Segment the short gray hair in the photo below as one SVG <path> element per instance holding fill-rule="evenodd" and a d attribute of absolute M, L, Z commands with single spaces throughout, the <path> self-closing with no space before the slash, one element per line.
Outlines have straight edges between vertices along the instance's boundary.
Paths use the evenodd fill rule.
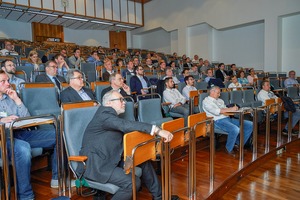
<path fill-rule="evenodd" d="M 119 93 L 117 91 L 111 90 L 109 91 L 103 96 L 102 101 L 102 105 L 105 106 L 106 106 L 109 101 L 111 100 L 114 93 Z"/>
<path fill-rule="evenodd" d="M 74 73 L 77 72 L 81 74 L 82 75 L 83 75 L 81 71 L 76 69 L 69 69 L 65 78 L 66 78 L 66 82 L 69 84 L 71 79 L 74 78 Z"/>

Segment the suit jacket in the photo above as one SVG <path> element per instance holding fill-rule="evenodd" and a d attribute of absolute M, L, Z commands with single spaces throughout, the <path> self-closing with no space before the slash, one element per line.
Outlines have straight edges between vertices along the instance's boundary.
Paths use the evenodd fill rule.
<path fill-rule="evenodd" d="M 224 78 L 223 74 L 219 68 L 218 71 L 217 69 L 215 74 L 216 78 L 218 78 L 222 80 L 222 82 L 224 82 Z M 228 74 L 224 69 L 225 74 L 228 75 Z"/>
<path fill-rule="evenodd" d="M 105 94 L 113 89 L 111 86 L 108 87 L 102 90 L 101 95 L 101 99 L 103 99 L 103 97 Z M 125 92 L 123 88 L 120 88 L 119 94 L 120 93 L 123 97 L 127 96 L 131 96 L 129 95 Z"/>
<path fill-rule="evenodd" d="M 109 81 L 110 73 L 106 71 L 102 74 L 102 80 L 105 81 Z"/>
<path fill-rule="evenodd" d="M 82 143 L 82 147 L 80 151 L 80 155 L 86 155 L 88 158 L 86 165 L 86 170 L 84 174 L 85 178 L 96 181 L 102 183 L 106 183 L 111 176 L 114 170 L 118 165 L 122 158 L 123 148 L 123 138 L 124 134 L 133 131 L 139 131 L 147 133 L 150 133 L 152 129 L 152 125 L 146 123 L 131 121 L 126 120 L 119 118 L 116 112 L 113 108 L 109 107 L 100 106 L 96 112 L 93 118 L 87 127 L 84 134 Z M 82 172 L 83 166 L 79 165 L 77 169 L 78 172 Z"/>
<path fill-rule="evenodd" d="M 83 100 L 76 90 L 69 86 L 69 87 L 65 89 L 61 92 L 60 97 L 62 103 L 73 102 L 79 102 L 83 101 Z M 82 89 L 86 92 L 86 93 L 92 100 L 96 100 L 95 96 L 91 89 L 83 87 Z"/>
<path fill-rule="evenodd" d="M 127 69 L 125 69 L 122 73 L 122 77 L 125 78 L 126 78 L 126 76 L 127 74 L 132 75 L 130 71 Z M 134 73 L 134 72 L 133 71 L 133 73 Z"/>
<path fill-rule="evenodd" d="M 232 76 L 234 73 L 233 69 L 232 71 L 231 69 L 228 73 L 229 76 Z M 236 69 L 235 73 L 237 73 L 234 75 L 238 75 L 238 71 Z"/>
<path fill-rule="evenodd" d="M 141 89 L 143 89 L 142 83 L 141 82 L 137 76 L 133 76 L 132 78 L 131 76 L 130 83 L 131 92 L 136 92 L 137 95 L 140 95 L 141 93 Z M 150 83 L 147 77 L 145 76 L 143 77 L 147 83 L 147 87 L 150 87 Z"/>
<path fill-rule="evenodd" d="M 35 82 L 43 82 L 52 83 L 52 80 L 45 74 L 39 74 L 41 75 L 37 75 L 35 79 Z M 56 78 L 61 82 L 66 82 L 65 78 L 59 75 L 57 75 Z"/>

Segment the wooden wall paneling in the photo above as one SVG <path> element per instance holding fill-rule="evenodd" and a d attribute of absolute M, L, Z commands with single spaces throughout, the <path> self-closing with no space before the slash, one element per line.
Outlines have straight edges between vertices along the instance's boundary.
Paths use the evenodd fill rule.
<path fill-rule="evenodd" d="M 126 32 L 124 31 L 109 31 L 110 48 L 113 48 L 115 43 L 116 44 L 117 44 L 119 49 L 122 50 L 126 50 L 127 48 L 127 41 Z"/>
<path fill-rule="evenodd" d="M 33 41 L 37 41 L 41 42 L 43 41 L 47 41 L 48 38 L 59 38 L 60 40 L 60 42 L 64 42 L 64 39 L 63 26 L 57 25 L 45 24 L 33 22 L 32 25 L 32 31 Z"/>

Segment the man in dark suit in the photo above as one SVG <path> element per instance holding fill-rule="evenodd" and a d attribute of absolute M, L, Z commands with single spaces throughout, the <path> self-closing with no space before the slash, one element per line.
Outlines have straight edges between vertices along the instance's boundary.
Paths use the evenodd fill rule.
<path fill-rule="evenodd" d="M 69 87 L 65 89 L 61 92 L 60 98 L 62 103 L 73 102 L 79 102 L 89 100 L 94 100 L 96 99 L 94 94 L 91 89 L 84 87 L 83 76 L 81 71 L 74 69 L 70 69 L 67 74 L 66 79 L 67 77 L 67 82 L 69 83 Z"/>
<path fill-rule="evenodd" d="M 222 80 L 222 82 L 225 82 L 229 80 L 229 77 L 226 70 L 225 69 L 225 65 L 224 63 L 220 63 L 218 66 L 219 69 L 215 72 L 216 79 L 217 78 L 218 78 Z"/>
<path fill-rule="evenodd" d="M 104 81 L 109 81 L 109 76 L 114 73 L 115 73 L 113 69 L 112 62 L 109 58 L 105 58 L 104 61 L 104 66 L 106 70 L 102 75 L 103 82 Z"/>
<path fill-rule="evenodd" d="M 142 66 L 139 66 L 135 68 L 136 76 L 131 77 L 130 82 L 130 88 L 132 92 L 136 92 L 136 95 L 146 94 L 150 93 L 149 86 L 150 88 L 150 83 L 147 77 L 145 76 L 144 75 L 144 70 Z"/>
<path fill-rule="evenodd" d="M 123 78 L 126 78 L 126 75 L 130 75 L 134 76 L 135 75 L 134 71 L 134 67 L 133 62 L 132 60 L 129 60 L 127 64 L 127 68 L 123 71 L 122 70 L 122 74 Z"/>
<path fill-rule="evenodd" d="M 231 76 L 229 77 L 233 76 L 237 76 L 238 75 L 238 71 L 236 65 L 237 64 L 231 64 L 231 69 L 228 73 L 228 76 Z"/>
<path fill-rule="evenodd" d="M 47 61 L 45 65 L 45 70 L 46 74 L 40 74 L 36 76 L 35 81 L 36 82 L 41 82 L 54 83 L 56 87 L 60 90 L 61 90 L 61 86 L 60 83 L 62 82 L 66 82 L 65 78 L 61 76 L 57 75 L 57 67 L 58 67 L 56 62 L 52 60 L 48 61 Z"/>
<path fill-rule="evenodd" d="M 86 164 L 86 170 L 83 176 L 87 179 L 103 183 L 110 183 L 118 186 L 121 188 L 113 195 L 112 200 L 132 200 L 132 185 L 131 174 L 127 175 L 124 172 L 122 159 L 123 149 L 123 138 L 124 134 L 133 131 L 139 131 L 153 135 L 158 135 L 165 139 L 165 143 L 171 141 L 173 137 L 171 133 L 165 130 L 160 130 L 157 126 L 146 123 L 125 120 L 118 117 L 118 115 L 125 112 L 125 103 L 124 99 L 120 93 L 116 91 L 110 91 L 104 95 L 102 103 L 105 106 L 100 106 L 93 118 L 87 127 L 83 136 L 82 147 L 80 151 L 80 155 L 85 155 L 89 158 Z M 142 177 L 147 187 L 154 199 L 162 199 L 161 185 L 150 162 L 146 162 L 140 165 L 142 169 Z M 137 189 L 138 190 L 141 184 L 140 178 L 136 177 Z M 82 165 L 78 167 L 77 171 L 81 172 L 83 166 Z"/>
<path fill-rule="evenodd" d="M 104 89 L 103 90 L 101 94 L 101 100 L 105 94 L 109 91 L 114 90 L 119 92 L 123 97 L 132 95 L 131 94 L 130 87 L 124 83 L 124 79 L 122 78 L 121 74 L 117 74 L 113 73 L 115 74 L 111 74 L 109 78 L 110 84 L 110 86 Z"/>

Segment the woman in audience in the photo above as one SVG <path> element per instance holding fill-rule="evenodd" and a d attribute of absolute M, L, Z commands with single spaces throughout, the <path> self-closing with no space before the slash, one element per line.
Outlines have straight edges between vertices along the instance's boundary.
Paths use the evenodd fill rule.
<path fill-rule="evenodd" d="M 257 79 L 258 78 L 256 74 L 255 73 L 254 69 L 252 67 L 249 71 L 249 75 L 247 77 L 248 80 L 250 85 L 254 85 L 254 79 Z"/>
<path fill-rule="evenodd" d="M 238 80 L 236 76 L 234 75 L 232 76 L 231 77 L 231 82 L 228 86 L 228 88 L 232 88 L 233 91 L 237 90 L 237 88 L 242 88 L 242 84 L 238 82 Z"/>
<path fill-rule="evenodd" d="M 38 57 L 38 53 L 35 51 L 33 50 L 29 52 L 28 58 L 26 64 L 25 62 L 25 66 L 32 66 L 34 67 L 34 71 L 38 71 L 40 70 L 42 66 L 42 62 L 40 58 Z"/>
<path fill-rule="evenodd" d="M 66 62 L 64 58 L 61 54 L 56 54 L 54 57 L 55 62 L 56 62 L 58 67 L 57 70 L 57 74 L 62 76 L 66 76 L 67 72 L 69 69 L 69 67 Z"/>
<path fill-rule="evenodd" d="M 245 72 L 242 70 L 241 69 L 238 73 L 237 78 L 238 76 L 238 82 L 243 86 L 249 86 L 250 85 L 248 80 L 245 76 Z"/>

